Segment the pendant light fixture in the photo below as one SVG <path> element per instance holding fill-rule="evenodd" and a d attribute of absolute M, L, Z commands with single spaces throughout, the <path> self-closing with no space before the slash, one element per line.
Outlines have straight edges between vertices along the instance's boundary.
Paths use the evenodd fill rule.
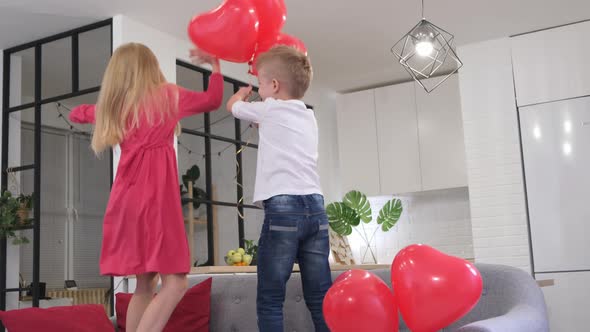
<path fill-rule="evenodd" d="M 435 89 L 454 73 L 456 73 L 463 64 L 457 55 L 453 47 L 454 39 L 453 35 L 428 21 L 424 17 L 424 0 L 421 0 L 421 5 L 422 19 L 391 48 L 391 52 L 395 55 L 399 62 L 418 84 L 419 84 L 429 93 Z"/>

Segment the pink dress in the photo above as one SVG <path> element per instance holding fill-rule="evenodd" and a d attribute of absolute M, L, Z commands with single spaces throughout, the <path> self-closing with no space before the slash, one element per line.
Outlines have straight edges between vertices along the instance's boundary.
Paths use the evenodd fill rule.
<path fill-rule="evenodd" d="M 189 273 L 191 265 L 187 239 L 185 231 L 180 196 L 176 155 L 173 146 L 174 129 L 179 120 L 188 116 L 215 110 L 221 106 L 223 95 L 223 77 L 219 74 L 213 74 L 210 79 L 209 89 L 205 92 L 195 92 L 171 85 L 161 89 L 163 93 L 178 89 L 178 98 L 171 98 L 177 105 L 168 106 L 178 110 L 175 117 L 170 117 L 162 123 L 151 125 L 142 120 L 139 128 L 131 130 L 120 145 L 121 149 L 121 156 L 105 214 L 103 228 L 103 238 L 100 262 L 100 270 L 103 275 L 123 276 L 155 272 L 164 274 Z M 70 120 L 77 123 L 94 123 L 94 105 L 82 105 L 72 110 Z"/>

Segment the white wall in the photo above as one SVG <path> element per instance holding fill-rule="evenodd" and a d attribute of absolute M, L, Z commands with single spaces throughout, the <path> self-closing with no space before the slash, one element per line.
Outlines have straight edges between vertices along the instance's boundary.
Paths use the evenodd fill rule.
<path fill-rule="evenodd" d="M 525 199 L 519 139 L 519 132 L 512 74 L 510 40 L 507 38 L 459 47 L 459 55 L 466 65 L 460 71 L 460 85 L 471 210 L 474 253 L 476 262 L 502 264 L 518 267 L 531 272 L 530 256 Z"/>
<path fill-rule="evenodd" d="M 151 49 L 158 59 L 163 73 L 168 81 L 172 82 L 176 82 L 176 71 L 174 59 L 175 53 L 175 40 L 168 35 L 122 15 L 116 15 L 113 20 L 113 49 L 115 49 L 123 44 L 131 42 L 136 42 L 144 44 Z"/>
<path fill-rule="evenodd" d="M 319 130 L 319 154 L 318 165 L 321 185 L 326 202 L 331 202 L 340 199 L 343 194 L 341 186 L 340 175 L 337 122 L 337 102 L 336 104 L 337 93 L 329 90 L 318 88 L 309 92 L 306 98 L 308 103 L 314 106 L 315 113 Z"/>

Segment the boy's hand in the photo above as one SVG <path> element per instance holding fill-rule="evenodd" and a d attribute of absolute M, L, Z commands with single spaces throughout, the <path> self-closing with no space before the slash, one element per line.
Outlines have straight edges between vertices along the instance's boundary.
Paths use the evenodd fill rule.
<path fill-rule="evenodd" d="M 246 101 L 250 96 L 252 92 L 252 86 L 248 85 L 247 87 L 241 87 L 236 94 L 240 99 L 242 101 Z"/>
<path fill-rule="evenodd" d="M 252 87 L 250 86 L 246 86 L 248 87 L 242 87 L 229 99 L 227 103 L 226 108 L 228 112 L 232 112 L 232 108 L 234 104 L 238 101 L 246 101 L 249 97 L 252 91 Z"/>

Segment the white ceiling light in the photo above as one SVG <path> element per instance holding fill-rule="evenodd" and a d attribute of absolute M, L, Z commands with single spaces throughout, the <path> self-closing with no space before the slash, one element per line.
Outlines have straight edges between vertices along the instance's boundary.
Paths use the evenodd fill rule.
<path fill-rule="evenodd" d="M 417 82 L 428 92 L 432 91 L 441 84 L 451 75 L 458 71 L 463 65 L 456 53 L 453 46 L 454 36 L 446 31 L 431 23 L 424 18 L 406 34 L 391 48 L 391 52 L 396 56 L 399 62 L 413 78 Z M 422 17 L 424 17 L 424 0 L 422 0 Z M 430 80 L 425 79 L 436 77 L 436 79 Z"/>

